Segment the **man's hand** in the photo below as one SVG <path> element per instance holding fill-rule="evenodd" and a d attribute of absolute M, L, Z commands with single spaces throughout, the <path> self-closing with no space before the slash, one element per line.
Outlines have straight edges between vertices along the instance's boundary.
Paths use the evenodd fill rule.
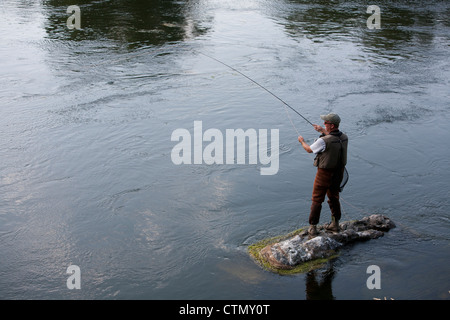
<path fill-rule="evenodd" d="M 305 142 L 303 137 L 299 135 L 298 140 L 302 145 L 302 146 L 308 153 L 312 153 L 313 152 L 308 144 Z"/>
<path fill-rule="evenodd" d="M 314 124 L 313 126 L 315 130 L 319 132 L 320 133 L 326 133 L 325 129 L 320 126 L 321 125 Z"/>

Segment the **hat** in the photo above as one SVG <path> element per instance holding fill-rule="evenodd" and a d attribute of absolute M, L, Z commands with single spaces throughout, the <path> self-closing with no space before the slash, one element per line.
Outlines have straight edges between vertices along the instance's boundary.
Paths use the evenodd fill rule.
<path fill-rule="evenodd" d="M 325 121 L 327 121 L 333 124 L 338 125 L 339 125 L 341 120 L 339 116 L 337 114 L 331 113 L 330 114 L 324 115 L 320 115 L 320 118 Z"/>

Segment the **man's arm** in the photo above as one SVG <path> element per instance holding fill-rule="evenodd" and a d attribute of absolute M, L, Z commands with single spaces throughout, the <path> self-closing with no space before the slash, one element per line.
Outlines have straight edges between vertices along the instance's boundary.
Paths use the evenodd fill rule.
<path fill-rule="evenodd" d="M 303 137 L 299 135 L 298 140 L 301 144 L 304 149 L 309 153 L 313 153 L 313 152 L 309 145 L 305 142 Z"/>
<path fill-rule="evenodd" d="M 309 145 L 305 142 L 303 137 L 299 135 L 298 140 L 302 145 L 303 148 L 309 153 L 314 153 L 316 154 L 325 151 L 326 147 L 325 141 L 321 138 L 317 139 L 312 145 Z"/>

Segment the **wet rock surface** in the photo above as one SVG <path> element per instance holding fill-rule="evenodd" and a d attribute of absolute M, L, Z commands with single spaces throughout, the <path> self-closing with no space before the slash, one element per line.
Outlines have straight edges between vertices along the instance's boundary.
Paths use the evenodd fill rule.
<path fill-rule="evenodd" d="M 302 263 L 317 259 L 330 257 L 336 254 L 336 250 L 350 243 L 358 241 L 364 241 L 378 238 L 383 236 L 385 232 L 395 227 L 395 224 L 387 217 L 383 215 L 375 214 L 355 221 L 349 221 L 340 223 L 340 232 L 334 232 L 326 230 L 324 226 L 317 226 L 318 235 L 310 239 L 307 229 L 288 239 L 272 244 L 266 246 L 260 252 L 261 257 L 274 268 L 279 269 L 291 269 Z"/>

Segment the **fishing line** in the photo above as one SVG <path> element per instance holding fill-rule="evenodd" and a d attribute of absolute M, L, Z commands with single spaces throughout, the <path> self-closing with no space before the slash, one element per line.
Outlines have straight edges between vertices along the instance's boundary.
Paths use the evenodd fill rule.
<path fill-rule="evenodd" d="M 312 126 L 315 126 L 311 122 L 300 113 L 283 100 L 265 87 L 254 80 L 245 74 L 233 67 L 221 61 L 216 58 L 201 52 L 198 52 L 198 53 L 207 57 L 229 68 L 238 73 L 252 82 L 267 92 L 280 101 L 286 106 L 288 107 L 297 114 L 301 117 Z M 292 124 L 297 132 L 298 134 L 298 131 L 293 123 L 291 118 L 289 117 L 291 121 Z"/>
<path fill-rule="evenodd" d="M 242 72 L 218 59 L 214 57 L 207 54 L 201 52 L 195 51 L 196 52 L 213 60 L 225 66 L 238 73 L 264 90 L 280 101 L 286 106 L 296 113 L 298 115 L 301 117 L 312 126 L 315 126 L 310 121 L 295 109 L 279 97 L 265 87 L 254 80 Z M 285 108 L 285 110 L 287 115 L 292 125 L 296 131 L 298 135 L 300 135 L 298 130 L 295 125 L 291 117 L 287 111 Z M 129 55 L 126 57 L 120 58 L 113 61 L 115 62 L 126 59 L 130 59 Z M 137 54 L 132 57 L 136 57 L 145 54 L 149 54 L 146 52 L 142 52 L 144 53 Z M 94 62 L 94 65 L 99 66 L 103 63 L 99 63 L 95 64 Z M 108 64 L 111 64 L 111 61 L 109 61 Z"/>

